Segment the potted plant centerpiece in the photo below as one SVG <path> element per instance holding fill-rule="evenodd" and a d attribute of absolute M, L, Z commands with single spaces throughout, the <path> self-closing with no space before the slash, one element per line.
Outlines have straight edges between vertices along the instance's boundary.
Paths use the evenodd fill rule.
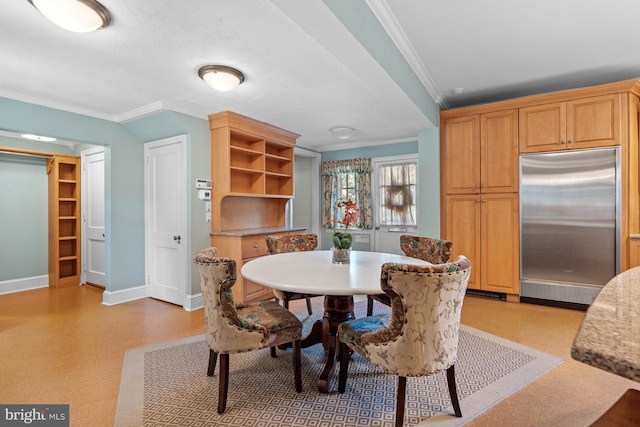
<path fill-rule="evenodd" d="M 350 255 L 352 240 L 352 235 L 347 232 L 349 226 L 354 226 L 356 225 L 360 215 L 360 211 L 356 203 L 349 199 L 347 201 L 339 200 L 336 204 L 336 208 L 345 210 L 341 221 L 334 221 L 334 227 L 332 255 L 332 262 L 338 264 L 348 264 L 350 260 Z M 340 232 L 336 231 L 336 222 L 343 224 L 345 228 L 345 232 Z"/>

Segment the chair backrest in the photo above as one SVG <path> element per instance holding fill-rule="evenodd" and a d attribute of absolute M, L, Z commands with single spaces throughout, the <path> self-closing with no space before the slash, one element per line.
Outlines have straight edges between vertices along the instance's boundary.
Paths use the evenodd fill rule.
<path fill-rule="evenodd" d="M 381 286 L 383 291 L 391 297 L 391 320 L 387 329 L 364 334 L 362 340 L 372 362 L 390 372 L 403 376 L 417 376 L 431 374 L 448 368 L 456 362 L 461 311 L 471 269 L 471 262 L 465 257 L 460 255 L 455 262 L 425 266 L 407 264 L 385 263 L 381 269 Z"/>
<path fill-rule="evenodd" d="M 297 234 L 295 235 L 280 235 L 268 236 L 266 239 L 267 253 L 272 254 L 301 251 L 310 251 L 315 249 L 318 244 L 318 238 L 316 234 Z"/>
<path fill-rule="evenodd" d="M 407 235 L 400 235 L 400 246 L 402 251 L 408 256 L 426 261 L 435 264 L 439 264 L 448 262 L 451 254 L 451 249 L 453 244 L 451 241 L 432 238 Z"/>
<path fill-rule="evenodd" d="M 232 288 L 236 282 L 237 275 L 236 268 L 236 260 L 229 258 L 219 258 L 216 248 L 212 247 L 199 252 L 194 256 L 194 261 L 200 274 L 200 281 L 204 302 L 206 339 L 211 349 L 218 353 L 232 353 L 258 349 L 268 345 L 266 340 L 269 334 L 262 325 L 257 325 L 249 319 L 239 316 L 233 297 Z"/>

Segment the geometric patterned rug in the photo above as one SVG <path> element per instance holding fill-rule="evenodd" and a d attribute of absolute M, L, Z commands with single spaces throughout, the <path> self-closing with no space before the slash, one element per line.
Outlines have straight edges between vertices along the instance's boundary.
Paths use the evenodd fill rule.
<path fill-rule="evenodd" d="M 328 394 L 319 394 L 316 382 L 323 366 L 325 354 L 320 344 L 302 350 L 303 391 L 297 394 L 294 389 L 291 351 L 278 350 L 276 359 L 269 356 L 269 349 L 230 355 L 230 370 L 227 406 L 224 414 L 217 414 L 218 369 L 212 378 L 206 375 L 209 351 L 203 335 L 128 351 L 124 363 L 115 423 L 115 427 L 218 426 L 250 426 L 254 427 L 291 426 L 319 427 L 352 426 L 393 426 L 395 417 L 396 376 L 386 375 L 356 354 L 350 362 L 346 393 L 337 393 L 337 368 Z M 462 325 L 455 373 L 463 418 L 454 417 L 444 373 L 431 376 L 407 379 L 405 425 L 436 426 L 461 426 L 563 362 L 555 357 L 467 326 Z M 321 312 L 302 318 L 306 335 Z M 365 315 L 366 303 L 358 302 L 355 311 L 357 318 Z"/>

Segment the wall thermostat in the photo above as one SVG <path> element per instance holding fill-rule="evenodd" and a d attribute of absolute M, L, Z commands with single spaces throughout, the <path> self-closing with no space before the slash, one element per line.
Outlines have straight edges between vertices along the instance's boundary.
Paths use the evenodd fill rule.
<path fill-rule="evenodd" d="M 212 180 L 202 179 L 196 179 L 196 188 L 199 189 L 211 189 L 212 187 Z"/>
<path fill-rule="evenodd" d="M 211 200 L 211 190 L 205 189 L 199 189 L 198 192 L 198 199 L 207 201 Z"/>

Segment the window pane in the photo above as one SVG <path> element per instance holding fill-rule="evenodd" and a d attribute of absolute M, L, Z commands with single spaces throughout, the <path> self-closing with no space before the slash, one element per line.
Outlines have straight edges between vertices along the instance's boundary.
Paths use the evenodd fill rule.
<path fill-rule="evenodd" d="M 417 204 L 416 179 L 416 162 L 408 163 L 393 164 L 380 166 L 379 171 L 379 221 L 380 225 L 393 226 L 416 226 L 416 208 Z"/>

